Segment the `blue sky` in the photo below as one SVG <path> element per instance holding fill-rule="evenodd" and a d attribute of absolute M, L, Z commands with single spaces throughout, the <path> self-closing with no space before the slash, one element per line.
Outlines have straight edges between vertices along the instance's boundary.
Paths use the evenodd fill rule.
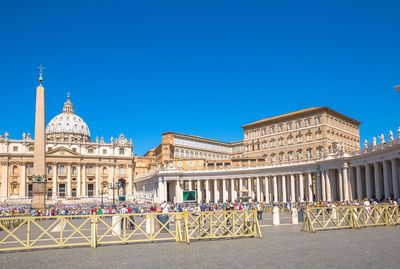
<path fill-rule="evenodd" d="M 123 133 L 133 140 L 135 153 L 141 155 L 161 142 L 161 132 L 172 131 L 207 137 L 224 141 L 242 140 L 242 125 L 264 118 L 313 106 L 328 106 L 361 122 L 361 140 L 396 130 L 400 125 L 399 112 L 400 94 L 392 87 L 400 83 L 400 1 L 150 1 L 2 1 L 0 11 L 0 56 L 1 106 L 0 133 L 9 132 L 11 138 L 22 138 L 22 132 L 34 132 L 34 108 L 39 64 L 45 65 L 44 84 L 46 91 L 46 122 L 59 113 L 69 91 L 77 114 L 87 122 L 94 140 L 96 136 L 104 136 L 106 141 Z"/>

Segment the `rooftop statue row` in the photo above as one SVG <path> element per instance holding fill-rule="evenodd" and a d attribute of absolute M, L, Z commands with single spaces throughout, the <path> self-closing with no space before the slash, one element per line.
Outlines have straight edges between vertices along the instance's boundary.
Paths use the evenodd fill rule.
<path fill-rule="evenodd" d="M 383 133 L 378 137 L 380 140 L 381 144 L 387 143 L 385 141 L 385 137 Z M 388 137 L 389 137 L 389 141 L 393 141 L 394 140 L 393 133 L 390 129 L 390 131 Z M 377 145 L 377 141 L 376 137 L 373 137 L 372 146 L 376 146 Z M 364 142 L 364 148 L 368 148 L 368 142 L 366 139 Z M 400 138 L 400 126 L 398 129 L 398 138 Z"/>

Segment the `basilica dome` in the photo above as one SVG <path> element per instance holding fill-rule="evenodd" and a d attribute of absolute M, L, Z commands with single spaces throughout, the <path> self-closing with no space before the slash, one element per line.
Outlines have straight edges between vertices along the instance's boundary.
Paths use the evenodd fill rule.
<path fill-rule="evenodd" d="M 64 105 L 62 113 L 54 117 L 48 124 L 46 128 L 46 135 L 49 140 L 57 141 L 62 142 L 75 142 L 80 141 L 85 142 L 90 141 L 90 133 L 89 129 L 87 125 L 82 118 L 75 114 L 72 104 L 70 100 L 70 96 L 68 94 L 68 98 Z"/>

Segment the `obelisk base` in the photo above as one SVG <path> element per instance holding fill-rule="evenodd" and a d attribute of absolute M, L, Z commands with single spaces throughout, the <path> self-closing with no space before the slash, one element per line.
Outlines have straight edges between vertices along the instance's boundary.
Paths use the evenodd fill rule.
<path fill-rule="evenodd" d="M 32 184 L 32 208 L 37 209 L 44 209 L 45 207 L 45 202 L 46 186 L 46 182 L 35 182 L 33 183 Z"/>

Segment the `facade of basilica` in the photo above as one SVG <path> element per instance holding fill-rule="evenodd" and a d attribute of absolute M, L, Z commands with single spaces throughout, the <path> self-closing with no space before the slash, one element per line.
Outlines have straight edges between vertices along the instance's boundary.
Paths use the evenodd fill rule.
<path fill-rule="evenodd" d="M 132 200 L 134 167 L 133 162 L 133 151 L 132 140 L 128 141 L 122 133 L 117 139 L 111 138 L 110 142 L 106 142 L 103 137 L 92 140 L 89 129 L 84 120 L 75 113 L 69 95 L 67 100 L 64 104 L 62 112 L 51 120 L 46 127 L 46 143 L 47 185 L 46 190 L 48 199 L 56 200 L 60 199 L 82 197 L 100 197 L 102 194 L 109 197 L 112 193 L 108 183 L 119 184 L 119 195 Z M 0 180 L 0 199 L 23 199 L 32 197 L 32 188 L 34 141 L 29 133 L 22 135 L 22 139 L 10 139 L 6 132 L 0 139 L 0 163 L 1 167 Z"/>

